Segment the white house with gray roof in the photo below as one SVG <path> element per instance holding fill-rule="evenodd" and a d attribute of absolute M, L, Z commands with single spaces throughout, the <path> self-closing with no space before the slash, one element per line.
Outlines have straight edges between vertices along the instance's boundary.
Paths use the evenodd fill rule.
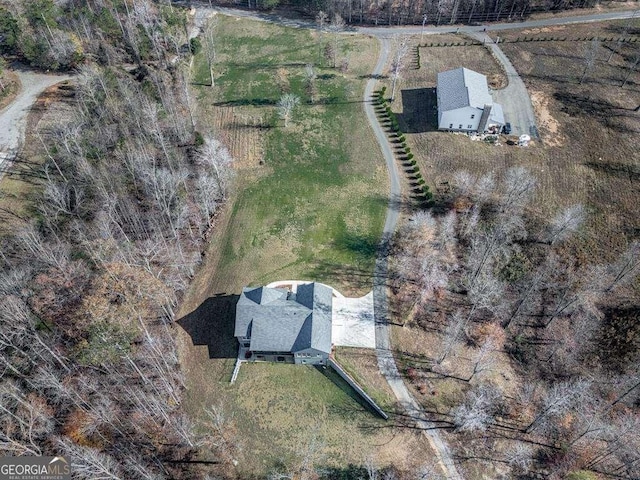
<path fill-rule="evenodd" d="M 466 68 L 461 67 L 456 69 L 438 73 L 437 80 L 438 129 L 450 131 L 477 132 L 482 133 L 494 131 L 498 133 L 505 123 L 502 105 L 494 103 L 488 88 L 486 76 Z"/>
<path fill-rule="evenodd" d="M 331 352 L 332 340 L 332 289 L 324 285 L 314 282 L 298 285 L 295 292 L 285 288 L 251 287 L 244 288 L 236 307 L 235 335 L 245 353 L 245 359 L 251 361 L 269 361 L 300 364 L 325 365 Z"/>

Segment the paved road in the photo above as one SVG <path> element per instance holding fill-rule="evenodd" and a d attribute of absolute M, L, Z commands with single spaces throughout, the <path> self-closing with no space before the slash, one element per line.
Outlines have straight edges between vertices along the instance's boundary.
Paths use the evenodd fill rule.
<path fill-rule="evenodd" d="M 558 17 L 520 22 L 487 24 L 486 26 L 464 26 L 448 25 L 427 27 L 423 30 L 421 26 L 390 26 L 368 27 L 350 27 L 345 31 L 366 34 L 378 37 L 401 34 L 432 34 L 456 32 L 462 32 L 466 33 L 486 31 L 496 31 L 525 28 L 531 28 L 578 23 L 584 23 L 631 18 L 638 11 L 635 9 L 585 15 Z M 220 7 L 210 7 L 208 1 L 193 1 L 189 2 L 199 10 L 213 10 L 228 15 L 275 23 L 291 27 L 317 29 L 318 27 L 314 22 L 284 17 L 277 15 L 248 10 Z M 177 5 L 189 3 L 184 0 L 172 2 Z"/>
<path fill-rule="evenodd" d="M 476 26 L 459 26 L 451 25 L 432 27 L 428 27 L 424 29 L 425 34 L 432 34 L 458 32 L 463 33 L 482 32 L 486 27 L 486 31 L 499 31 L 515 29 L 533 28 L 578 23 L 589 23 L 610 20 L 625 19 L 633 17 L 637 9 L 594 14 L 560 17 L 509 23 L 499 23 Z M 379 35 L 398 34 L 421 34 L 423 31 L 422 26 L 397 26 L 393 27 L 367 27 L 357 28 L 358 32 L 375 36 Z"/>
<path fill-rule="evenodd" d="M 495 59 L 501 63 L 508 78 L 508 84 L 505 88 L 498 90 L 492 90 L 492 96 L 494 101 L 502 105 L 504 111 L 505 121 L 511 123 L 512 127 L 512 135 L 519 135 L 526 134 L 534 138 L 538 137 L 535 120 L 535 115 L 529 94 L 524 83 L 513 65 L 498 45 L 484 32 L 473 32 L 468 35 L 478 40 L 486 43 L 486 47 L 491 51 Z"/>
<path fill-rule="evenodd" d="M 388 38 L 380 38 L 381 51 L 371 79 L 366 84 L 364 96 L 364 106 L 366 114 L 384 156 L 390 178 L 390 198 L 378 257 L 375 265 L 373 295 L 374 308 L 376 351 L 379 369 L 385 377 L 401 406 L 410 417 L 416 419 L 416 425 L 422 429 L 437 456 L 437 460 L 447 479 L 462 480 L 456 468 L 447 445 L 442 439 L 438 431 L 433 429 L 434 425 L 425 419 L 425 413 L 408 390 L 399 372 L 392 352 L 389 329 L 388 301 L 387 288 L 389 243 L 395 231 L 400 212 L 401 198 L 401 189 L 396 161 L 385 133 L 377 120 L 372 101 L 372 96 L 376 83 L 376 76 L 382 74 L 390 52 L 390 42 Z"/>
<path fill-rule="evenodd" d="M 24 140 L 26 120 L 31 107 L 41 93 L 49 87 L 70 78 L 69 76 L 43 74 L 24 71 L 16 71 L 22 86 L 21 90 L 13 102 L 0 112 L 0 177 L 7 166 L 2 164 L 12 159 L 21 146 Z"/>

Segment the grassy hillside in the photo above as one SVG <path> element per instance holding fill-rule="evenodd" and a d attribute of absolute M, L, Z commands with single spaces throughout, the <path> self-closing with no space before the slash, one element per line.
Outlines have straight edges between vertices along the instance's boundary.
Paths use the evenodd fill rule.
<path fill-rule="evenodd" d="M 216 55 L 212 88 L 204 50 L 195 60 L 193 93 L 197 99 L 199 130 L 218 134 L 232 150 L 236 164 L 235 192 L 211 239 L 206 260 L 182 306 L 182 313 L 202 323 L 204 329 L 230 328 L 234 309 L 224 322 L 223 309 L 213 295 L 238 293 L 244 285 L 260 285 L 279 279 L 308 279 L 326 282 L 349 294 L 363 294 L 370 290 L 376 247 L 382 231 L 388 187 L 385 167 L 362 108 L 363 88 L 377 56 L 377 44 L 373 39 L 351 36 L 339 37 L 338 64 L 348 59 L 348 69 L 334 69 L 324 55 L 326 43 L 334 40 L 326 33 L 319 39 L 316 33 L 216 15 L 214 31 Z M 192 337 L 181 335 L 181 362 L 187 367 L 188 411 L 206 428 L 205 406 L 218 405 L 234 417 L 241 448 L 238 470 L 245 473 L 261 474 L 278 469 L 295 469 L 314 444 L 314 464 L 341 468 L 349 464 L 361 465 L 366 457 L 373 454 L 383 465 L 392 463 L 400 468 L 410 468 L 409 452 L 423 443 L 412 433 L 379 428 L 384 424 L 361 405 L 350 390 L 326 372 L 289 365 L 244 365 L 235 386 L 228 385 L 236 342 L 230 337 L 213 345 L 211 359 L 205 347 L 192 347 Z M 383 379 L 368 362 L 354 361 L 354 375 L 361 366 L 363 378 L 372 378 L 372 393 L 379 398 L 391 398 Z M 293 93 L 301 99 L 287 128 L 277 114 L 275 105 L 284 93 Z M 312 101 L 305 77 L 306 64 L 312 64 L 316 75 Z"/>

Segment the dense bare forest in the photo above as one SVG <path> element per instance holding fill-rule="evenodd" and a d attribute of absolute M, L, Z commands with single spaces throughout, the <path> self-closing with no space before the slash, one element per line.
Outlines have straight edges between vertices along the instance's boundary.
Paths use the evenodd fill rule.
<path fill-rule="evenodd" d="M 202 246 L 219 204 L 224 201 L 231 177 L 229 152 L 214 139 L 204 138 L 194 130 L 184 70 L 189 61 L 185 11 L 144 1 L 99 0 L 56 2 L 49 0 L 4 2 L 0 11 L 2 51 L 6 58 L 49 69 L 77 69 L 68 105 L 58 119 L 29 136 L 40 143 L 37 157 L 18 156 L 9 175 L 36 186 L 28 201 L 29 217 L 4 211 L 2 221 L 11 226 L 0 242 L 0 453 L 15 455 L 64 454 L 72 459 L 74 478 L 200 478 L 192 460 L 228 462 L 219 416 L 211 410 L 211 427 L 205 435 L 198 435 L 181 409 L 183 382 L 174 347 L 173 311 L 201 258 Z"/>
<path fill-rule="evenodd" d="M 232 157 L 220 142 L 197 132 L 187 82 L 189 60 L 198 42 L 189 42 L 186 10 L 150 0 L 0 0 L 0 51 L 8 63 L 73 72 L 75 77 L 59 117 L 29 134 L 31 155 L 19 154 L 7 175 L 35 187 L 26 199 L 28 215 L 1 209 L 0 264 L 0 455 L 62 454 L 71 458 L 75 479 L 120 479 L 205 478 L 200 466 L 215 464 L 222 479 L 234 463 L 233 430 L 224 413 L 213 406 L 205 412 L 210 423 L 197 430 L 182 410 L 184 382 L 175 351 L 174 311 L 197 268 L 220 206 L 227 198 L 233 181 Z M 415 214 L 395 238 L 393 257 L 393 302 L 401 317 L 436 339 L 403 373 L 419 394 L 433 377 L 457 382 L 460 402 L 427 410 L 438 427 L 450 431 L 458 461 L 502 465 L 513 478 L 566 478 L 566 473 L 583 469 L 612 478 L 639 478 L 640 336 L 637 301 L 640 247 L 636 241 L 609 264 L 582 264 L 567 245 L 577 235 L 589 211 L 573 204 L 545 222 L 534 215 L 535 178 L 524 168 L 513 168 L 502 178 L 456 173 L 450 194 L 436 199 L 436 208 Z M 232 0 L 216 3 L 256 8 L 293 7 L 313 16 L 320 10 L 341 16 L 351 23 L 396 24 L 445 23 L 509 19 L 536 11 L 590 6 L 590 0 L 573 2 L 484 1 L 320 1 Z M 381 472 L 359 469 L 353 477 L 383 478 Z M 487 378 L 488 371 L 511 377 L 510 383 Z M 319 478 L 322 474 L 304 466 L 304 478 Z M 438 479 L 437 473 L 417 473 L 411 478 Z"/>
<path fill-rule="evenodd" d="M 616 260 L 608 264 L 581 264 L 566 246 L 571 237 L 577 235 L 589 212 L 580 204 L 568 206 L 546 222 L 534 219 L 532 200 L 537 185 L 532 174 L 522 167 L 513 167 L 501 179 L 492 174 L 477 178 L 464 171 L 455 174 L 455 189 L 431 212 L 419 212 L 397 236 L 395 259 L 395 301 L 409 322 L 439 339 L 423 349 L 423 357 L 409 361 L 406 375 L 422 394 L 428 386 L 448 379 L 458 393 L 455 405 L 426 407 L 438 425 L 455 433 L 459 461 L 507 466 L 515 478 L 565 478 L 569 472 L 583 470 L 602 473 L 610 478 L 637 478 L 640 474 L 640 438 L 637 434 L 640 378 L 638 367 L 640 340 L 636 291 L 640 265 L 640 244 L 634 241 Z"/>
<path fill-rule="evenodd" d="M 334 15 L 339 14 L 350 24 L 398 25 L 409 24 L 431 24 L 476 23 L 493 21 L 521 19 L 534 12 L 559 11 L 570 9 L 594 7 L 598 2 L 594 0 L 419 0 L 316 0 L 312 1 L 300 0 L 210 0 L 208 4 L 267 10 L 275 8 L 310 15 L 314 15 L 321 11 Z M 207 3 L 207 0 L 202 0 L 201 3 Z M 194 4 L 199 2 L 192 0 Z"/>

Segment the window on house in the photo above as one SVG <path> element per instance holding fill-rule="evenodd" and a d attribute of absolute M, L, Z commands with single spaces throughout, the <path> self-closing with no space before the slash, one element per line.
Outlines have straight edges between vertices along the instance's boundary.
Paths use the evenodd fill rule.
<path fill-rule="evenodd" d="M 449 128 L 452 129 L 453 128 L 453 124 L 449 124 Z"/>
<path fill-rule="evenodd" d="M 285 362 L 285 357 L 281 356 L 277 356 L 276 361 L 279 362 Z"/>
<path fill-rule="evenodd" d="M 471 129 L 473 128 L 472 125 L 467 125 L 469 126 L 466 128 Z"/>
<path fill-rule="evenodd" d="M 461 124 L 460 123 L 458 128 L 461 129 L 463 128 L 463 125 Z"/>
<path fill-rule="evenodd" d="M 475 118 L 475 114 L 472 114 L 471 117 L 471 119 L 474 119 Z"/>

